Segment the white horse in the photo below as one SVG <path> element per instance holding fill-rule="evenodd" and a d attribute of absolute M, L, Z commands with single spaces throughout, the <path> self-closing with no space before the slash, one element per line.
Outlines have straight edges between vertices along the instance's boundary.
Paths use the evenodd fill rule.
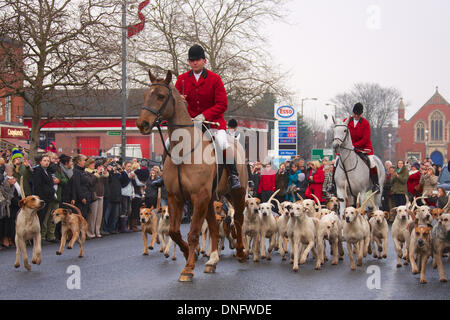
<path fill-rule="evenodd" d="M 371 190 L 370 169 L 357 154 L 353 146 L 348 126 L 350 118 L 349 116 L 343 124 L 337 124 L 333 117 L 334 127 L 334 132 L 333 147 L 337 153 L 340 153 L 340 159 L 335 172 L 335 180 L 337 196 L 340 202 L 340 213 L 342 214 L 345 207 L 345 195 L 348 195 L 350 204 L 354 204 L 357 196 L 360 192 L 362 197 L 362 203 L 366 198 L 366 193 Z M 377 168 L 380 191 L 374 196 L 374 200 L 377 206 L 381 208 L 381 198 L 382 190 L 385 180 L 385 172 L 384 167 L 380 159 L 376 156 L 373 157 Z M 345 189 L 347 186 L 347 193 Z"/>

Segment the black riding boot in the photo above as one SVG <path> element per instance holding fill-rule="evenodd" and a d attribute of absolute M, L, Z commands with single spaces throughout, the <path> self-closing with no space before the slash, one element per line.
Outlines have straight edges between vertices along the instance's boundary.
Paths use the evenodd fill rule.
<path fill-rule="evenodd" d="M 331 194 L 336 195 L 336 189 L 335 178 L 335 174 L 336 168 L 334 168 L 332 176 L 332 183 L 327 189 L 327 193 L 331 195 Z"/>
<path fill-rule="evenodd" d="M 229 175 L 229 179 L 230 187 L 232 190 L 241 188 L 238 171 L 235 163 L 231 164 L 226 164 L 226 167 Z"/>
<path fill-rule="evenodd" d="M 375 167 L 370 169 L 370 178 L 372 182 L 373 186 L 372 188 L 372 192 L 380 192 L 379 182 L 378 178 L 377 167 Z"/>

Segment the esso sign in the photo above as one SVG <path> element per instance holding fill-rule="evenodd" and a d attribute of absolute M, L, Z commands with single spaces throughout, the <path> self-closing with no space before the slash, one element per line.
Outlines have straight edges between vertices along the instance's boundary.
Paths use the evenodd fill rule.
<path fill-rule="evenodd" d="M 276 112 L 277 116 L 281 118 L 290 118 L 294 115 L 295 111 L 291 106 L 281 106 L 283 107 L 279 107 Z"/>

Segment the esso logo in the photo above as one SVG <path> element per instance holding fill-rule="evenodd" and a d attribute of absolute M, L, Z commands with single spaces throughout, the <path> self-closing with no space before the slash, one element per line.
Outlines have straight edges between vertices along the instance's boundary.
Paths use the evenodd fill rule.
<path fill-rule="evenodd" d="M 282 106 L 277 109 L 277 116 L 283 118 L 291 118 L 293 115 L 295 111 L 294 110 L 291 106 Z"/>

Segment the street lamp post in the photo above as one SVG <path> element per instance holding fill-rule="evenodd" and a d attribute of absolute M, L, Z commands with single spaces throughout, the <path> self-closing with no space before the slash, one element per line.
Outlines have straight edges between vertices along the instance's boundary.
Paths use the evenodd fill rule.
<path fill-rule="evenodd" d="M 429 158 L 428 157 L 428 132 L 430 131 L 426 130 L 425 131 L 425 159 Z"/>
<path fill-rule="evenodd" d="M 335 104 L 329 103 L 324 104 L 327 106 L 334 106 L 334 117 L 336 121 L 337 118 L 337 105 Z"/>
<path fill-rule="evenodd" d="M 319 100 L 316 98 L 302 98 L 301 101 L 301 111 L 302 119 L 304 114 L 303 112 L 303 109 L 304 101 L 311 100 Z"/>
<path fill-rule="evenodd" d="M 389 146 L 389 159 L 391 162 L 391 148 L 392 134 L 390 133 L 388 134 Z"/>

